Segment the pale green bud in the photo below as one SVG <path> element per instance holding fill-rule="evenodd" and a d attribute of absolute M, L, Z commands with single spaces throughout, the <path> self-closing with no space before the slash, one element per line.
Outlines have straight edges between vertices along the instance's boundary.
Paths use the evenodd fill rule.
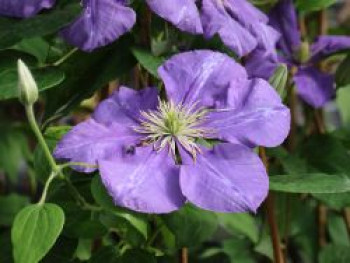
<path fill-rule="evenodd" d="M 269 80 L 269 83 L 274 87 L 281 97 L 283 99 L 285 95 L 285 88 L 287 84 L 288 78 L 288 69 L 286 65 L 284 64 L 280 64 L 277 68 L 274 73 Z"/>
<path fill-rule="evenodd" d="M 33 105 L 38 99 L 38 88 L 36 83 L 29 69 L 25 63 L 21 60 L 19 59 L 17 64 L 18 76 L 18 81 L 19 99 L 21 103 L 27 106 L 28 105 Z"/>

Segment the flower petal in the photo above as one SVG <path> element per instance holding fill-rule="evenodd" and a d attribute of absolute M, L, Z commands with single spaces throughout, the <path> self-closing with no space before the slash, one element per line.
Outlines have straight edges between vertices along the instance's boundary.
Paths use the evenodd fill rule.
<path fill-rule="evenodd" d="M 252 34 L 256 39 L 258 43 L 258 47 L 271 54 L 277 54 L 275 49 L 277 41 L 281 37 L 279 33 L 267 24 L 268 20 L 268 17 L 258 9 L 252 5 L 249 1 L 243 0 L 224 0 L 224 4 L 226 9 L 230 16 L 238 22 Z"/>
<path fill-rule="evenodd" d="M 268 80 L 273 74 L 276 69 L 280 63 L 278 59 L 274 56 L 270 54 L 268 54 L 264 51 L 260 49 L 256 49 L 246 57 L 245 62 L 245 67 L 250 77 L 261 78 Z"/>
<path fill-rule="evenodd" d="M 67 42 L 85 51 L 91 51 L 97 48 L 110 44 L 122 35 L 130 30 L 133 26 L 136 20 L 136 15 L 132 8 L 125 6 L 124 1 L 116 0 L 83 0 L 83 4 L 84 8 L 83 13 L 75 22 L 62 30 L 61 34 Z"/>
<path fill-rule="evenodd" d="M 140 111 L 155 110 L 158 104 L 158 90 L 155 88 L 147 88 L 140 90 L 135 90 L 122 86 L 116 91 L 107 99 L 101 102 L 93 114 L 93 118 L 100 123 L 109 124 L 113 122 L 116 122 L 126 126 L 127 125 L 135 125 L 140 117 Z"/>
<path fill-rule="evenodd" d="M 230 86 L 236 85 L 247 80 L 247 74 L 244 68 L 231 58 L 224 54 L 207 50 L 186 52 L 172 57 L 161 66 L 158 71 L 160 76 L 164 82 L 168 98 L 177 103 L 182 103 L 186 104 L 198 103 L 199 106 L 213 107 L 223 107 L 227 105 L 227 93 Z"/>
<path fill-rule="evenodd" d="M 174 162 L 165 150 L 158 153 L 154 151 L 150 146 L 145 148 L 135 148 L 135 155 L 121 157 L 109 160 L 100 160 L 99 165 L 102 180 L 108 191 L 113 198 L 116 204 L 136 211 L 148 213 L 168 213 L 178 209 L 184 204 L 185 199 L 181 192 L 179 184 L 179 168 L 175 166 Z"/>
<path fill-rule="evenodd" d="M 335 87 L 334 80 L 333 76 L 325 73 L 320 72 L 319 70 L 314 67 L 308 67 L 304 68 L 300 68 L 294 78 L 295 83 L 297 88 L 297 94 L 307 103 L 312 106 L 316 108 L 323 107 L 326 103 L 330 101 L 335 94 Z"/>
<path fill-rule="evenodd" d="M 201 34 L 203 31 L 200 19 L 199 12 L 195 3 L 195 0 L 175 0 L 177 1 L 169 0 L 147 0 L 147 3 L 152 10 L 161 17 L 166 20 L 173 24 L 181 30 L 191 33 L 196 34 Z"/>
<path fill-rule="evenodd" d="M 225 9 L 223 3 L 219 2 L 221 1 L 204 0 L 202 6 L 202 19 L 205 36 L 209 38 L 213 37 L 216 34 L 218 34 L 222 40 L 224 44 L 234 51 L 239 57 L 246 55 L 256 48 L 258 43 L 254 36 L 245 28 L 240 25 L 235 19 L 233 19 Z"/>
<path fill-rule="evenodd" d="M 269 15 L 270 19 L 270 24 L 277 30 L 282 34 L 282 36 L 278 44 L 279 48 L 289 57 L 292 58 L 294 52 L 298 50 L 301 44 L 301 36 L 299 31 L 298 26 L 297 14 L 293 4 L 293 0 L 283 0 L 276 4 L 275 6 L 271 11 Z"/>
<path fill-rule="evenodd" d="M 265 81 L 261 79 L 253 79 L 245 88 L 247 91 L 245 96 L 240 96 L 240 101 L 236 103 L 236 107 L 230 109 L 219 111 L 213 111 L 209 116 L 208 121 L 208 125 L 217 132 L 219 139 L 242 143 L 251 146 L 263 145 L 261 146 L 273 147 L 281 144 L 286 138 L 290 129 L 290 113 L 288 108 L 283 105 L 279 96 L 275 90 Z M 232 97 L 236 98 L 237 89 L 242 88 L 241 86 L 230 90 Z"/>
<path fill-rule="evenodd" d="M 48 9 L 52 7 L 55 3 L 56 0 L 0 0 L 0 14 L 1 16 L 5 16 L 23 18 L 31 17 L 39 12 L 43 9 Z"/>
<path fill-rule="evenodd" d="M 315 62 L 327 56 L 334 54 L 334 53 L 350 49 L 350 37 L 346 36 L 329 36 L 325 35 L 323 36 L 319 36 L 316 41 L 315 41 L 311 47 L 311 50 L 312 56 L 311 60 Z"/>
<path fill-rule="evenodd" d="M 221 212 L 244 212 L 251 211 L 255 212 L 265 198 L 268 192 L 268 179 L 264 165 L 256 154 L 250 149 L 242 145 L 226 144 L 215 146 L 213 150 L 207 152 L 199 156 L 195 164 L 181 166 L 180 177 L 181 190 L 188 200 L 201 208 Z"/>
<path fill-rule="evenodd" d="M 103 158 L 111 157 L 121 155 L 123 151 L 128 149 L 127 148 L 131 145 L 135 144 L 139 137 L 129 128 L 117 124 L 105 125 L 99 123 L 92 119 L 86 121 L 79 124 L 66 134 L 56 147 L 54 154 L 55 158 L 68 160 L 71 162 L 81 162 L 93 165 L 97 165 L 97 160 Z M 78 170 L 84 172 L 91 172 L 96 170 L 92 168 L 80 167 L 74 167 Z"/>

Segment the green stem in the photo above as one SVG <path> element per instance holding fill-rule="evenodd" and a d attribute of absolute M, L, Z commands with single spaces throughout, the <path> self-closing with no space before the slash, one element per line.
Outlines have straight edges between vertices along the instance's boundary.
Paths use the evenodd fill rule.
<path fill-rule="evenodd" d="M 41 205 L 43 205 L 45 203 L 47 195 L 48 189 L 50 185 L 53 180 L 57 175 L 57 173 L 56 172 L 52 172 L 47 180 L 45 184 L 44 189 L 41 196 L 40 200 L 38 204 Z"/>
<path fill-rule="evenodd" d="M 58 66 L 62 64 L 63 63 L 76 52 L 78 51 L 78 48 L 74 48 L 71 50 L 61 58 L 55 62 L 54 61 L 53 66 Z"/>
<path fill-rule="evenodd" d="M 34 113 L 33 109 L 33 105 L 28 105 L 24 108 L 26 109 L 26 114 L 30 125 L 42 149 L 45 155 L 45 156 L 49 163 L 51 167 L 53 172 L 58 173 L 59 173 L 60 170 L 54 159 L 46 142 L 37 124 Z"/>
<path fill-rule="evenodd" d="M 61 169 L 62 169 L 72 166 L 82 166 L 88 168 L 96 168 L 99 166 L 95 165 L 82 162 L 69 162 L 67 163 L 66 163 L 59 165 Z"/>

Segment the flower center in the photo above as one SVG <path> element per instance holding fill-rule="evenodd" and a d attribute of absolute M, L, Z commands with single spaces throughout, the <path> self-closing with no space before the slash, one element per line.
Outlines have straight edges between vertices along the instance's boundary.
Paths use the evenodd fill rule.
<path fill-rule="evenodd" d="M 171 101 L 169 102 L 160 101 L 157 109 L 149 111 L 141 111 L 140 126 L 133 128 L 137 132 L 145 135 L 143 142 L 148 145 L 151 143 L 158 152 L 168 146 L 175 159 L 176 155 L 176 149 L 177 145 L 181 145 L 187 152 L 191 154 L 195 161 L 197 153 L 200 153 L 200 149 L 195 141 L 200 138 L 206 138 L 213 132 L 203 126 L 208 110 L 204 109 L 197 109 L 196 104 L 189 106 L 179 104 L 177 105 Z"/>

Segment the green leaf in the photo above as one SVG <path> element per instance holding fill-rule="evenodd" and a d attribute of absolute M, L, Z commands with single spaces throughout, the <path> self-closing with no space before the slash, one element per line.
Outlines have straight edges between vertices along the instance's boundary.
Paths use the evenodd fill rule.
<path fill-rule="evenodd" d="M 124 219 L 140 233 L 142 234 L 145 239 L 147 239 L 148 231 L 148 226 L 147 221 L 145 217 L 141 215 L 136 213 L 116 206 L 113 201 L 111 197 L 107 192 L 106 189 L 102 183 L 99 176 L 95 176 L 92 181 L 91 186 L 91 191 L 94 198 L 97 203 L 107 210 L 109 210 L 116 216 L 120 217 Z"/>
<path fill-rule="evenodd" d="M 328 206 L 333 209 L 340 210 L 346 207 L 350 206 L 350 192 L 346 192 L 348 193 L 330 194 L 313 194 L 314 197 L 322 202 Z"/>
<path fill-rule="evenodd" d="M 52 68 L 40 68 L 42 69 L 37 68 L 31 69 L 32 73 L 33 74 L 38 86 L 39 92 L 41 92 L 54 87 L 62 83 L 65 77 L 64 73 L 60 70 L 56 68 L 50 67 Z M 10 99 L 18 97 L 17 82 L 18 84 L 17 69 L 8 69 L 0 72 L 0 100 Z"/>
<path fill-rule="evenodd" d="M 14 219 L 16 214 L 23 208 L 29 204 L 29 198 L 25 196 L 18 195 L 18 194 L 13 193 L 7 196 L 0 196 L 0 225 L 11 225 Z"/>
<path fill-rule="evenodd" d="M 346 86 L 350 85 L 350 76 L 349 72 L 350 66 L 350 53 L 346 58 L 338 67 L 336 73 L 335 78 L 337 85 L 338 88 L 346 87 Z"/>
<path fill-rule="evenodd" d="M 59 87 L 50 90 L 47 94 L 47 99 L 49 102 L 46 108 L 44 119 L 47 121 L 52 121 L 65 115 L 78 105 L 85 99 L 91 97 L 97 90 L 106 86 L 109 82 L 118 78 L 128 73 L 134 66 L 136 62 L 130 51 L 130 46 L 133 42 L 129 35 L 122 37 L 115 43 L 92 53 L 78 51 L 63 63 L 59 68 L 64 71 L 66 75 L 65 81 Z"/>
<path fill-rule="evenodd" d="M 156 257 L 143 250 L 139 249 L 131 249 L 133 250 L 129 250 L 122 256 L 121 261 L 123 263 L 134 263 L 138 262 L 147 263 L 157 263 Z"/>
<path fill-rule="evenodd" d="M 339 193 L 346 192 L 350 191 L 350 178 L 345 175 L 333 175 L 318 173 L 312 173 L 308 174 L 288 175 L 279 175 L 270 177 L 270 190 L 283 192 L 296 193 Z"/>
<path fill-rule="evenodd" d="M 224 226 L 224 228 L 233 234 L 238 233 L 240 233 L 248 237 L 251 241 L 255 243 L 258 242 L 259 234 L 258 227 L 256 224 L 254 217 L 249 214 L 241 213 L 230 214 L 222 213 L 216 213 L 220 223 Z"/>
<path fill-rule="evenodd" d="M 350 241 L 348 233 L 346 224 L 343 217 L 334 213 L 330 213 L 327 218 L 327 225 L 330 238 L 334 244 L 339 245 L 343 245 L 348 246 L 350 245 Z"/>
<path fill-rule="evenodd" d="M 25 39 L 23 40 L 13 47 L 13 49 L 21 51 L 29 54 L 35 57 L 40 64 L 42 64 L 45 62 L 50 50 L 50 46 L 48 42 L 46 42 L 43 38 L 39 37 L 33 37 L 35 38 L 31 38 Z"/>
<path fill-rule="evenodd" d="M 55 243 L 63 228 L 64 222 L 64 214 L 62 209 L 58 206 L 54 204 L 46 204 L 42 205 L 32 205 L 25 208 L 16 216 L 12 230 L 12 241 L 14 249 L 14 258 L 16 263 L 37 263 L 46 255 Z"/>
<path fill-rule="evenodd" d="M 178 211 L 165 215 L 162 217 L 166 225 L 175 236 L 176 244 L 179 247 L 189 247 L 193 246 L 198 245 L 202 242 L 208 239 L 213 235 L 216 230 L 218 226 L 217 218 L 215 214 L 209 211 L 201 210 L 189 205 L 186 205 Z"/>
<path fill-rule="evenodd" d="M 318 11 L 327 8 L 332 5 L 336 3 L 336 0 L 297 0 L 296 3 L 296 7 L 301 11 L 305 12 L 309 12 Z"/>
<path fill-rule="evenodd" d="M 119 259 L 115 248 L 113 247 L 104 247 L 100 249 L 95 253 L 93 255 L 89 262 L 90 263 L 99 263 L 103 262 L 114 263 L 120 263 L 120 259 Z"/>
<path fill-rule="evenodd" d="M 245 239 L 228 239 L 230 240 L 225 240 L 223 243 L 223 250 L 230 258 L 232 263 L 238 262 L 241 263 L 252 263 L 257 262 L 257 261 L 251 248 L 251 244 Z"/>
<path fill-rule="evenodd" d="M 350 262 L 350 251 L 349 246 L 342 246 L 336 245 L 330 244 L 332 245 L 328 245 L 322 249 L 319 255 L 318 260 L 319 258 L 319 263 L 346 263 Z"/>
<path fill-rule="evenodd" d="M 157 70 L 162 65 L 165 60 L 163 57 L 158 57 L 154 56 L 151 52 L 145 49 L 139 48 L 132 48 L 132 52 L 135 57 L 140 64 L 150 73 L 154 76 L 154 77 L 159 78 Z"/>
<path fill-rule="evenodd" d="M 350 163 L 349 161 L 350 155 L 348 151 L 344 146 L 341 141 L 332 135 L 328 134 L 323 135 L 317 135 L 311 136 L 305 144 L 301 147 L 300 151 L 301 155 L 305 158 L 308 163 L 308 165 L 313 167 L 313 169 L 322 173 L 333 174 L 344 174 L 350 176 Z"/>
<path fill-rule="evenodd" d="M 0 21 L 0 49 L 6 48 L 11 46 L 15 44 L 25 38 L 30 38 L 42 36 L 57 32 L 61 28 L 71 22 L 81 11 L 81 7 L 77 4 L 67 5 L 64 9 L 54 9 L 50 12 L 43 14 L 38 15 L 32 18 L 22 20 L 1 18 Z"/>

